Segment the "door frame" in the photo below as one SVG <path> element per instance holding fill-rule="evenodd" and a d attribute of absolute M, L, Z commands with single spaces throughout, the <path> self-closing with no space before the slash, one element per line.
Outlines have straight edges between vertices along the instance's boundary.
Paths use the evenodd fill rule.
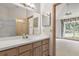
<path fill-rule="evenodd" d="M 50 49 L 52 49 L 50 53 L 52 54 L 50 55 L 56 56 L 56 7 L 62 3 L 54 3 L 52 9 L 52 20 L 51 18 L 52 24 L 52 40 L 50 41 L 53 41 L 51 46 L 53 47 Z"/>

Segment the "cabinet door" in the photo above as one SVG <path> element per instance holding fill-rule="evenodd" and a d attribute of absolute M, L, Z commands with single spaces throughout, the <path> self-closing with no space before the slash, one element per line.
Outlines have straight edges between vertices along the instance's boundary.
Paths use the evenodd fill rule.
<path fill-rule="evenodd" d="M 40 46 L 38 47 L 33 49 L 33 55 L 36 56 L 42 56 L 42 46 Z"/>
<path fill-rule="evenodd" d="M 32 44 L 29 44 L 19 47 L 19 53 L 22 53 L 31 49 L 32 49 Z"/>
<path fill-rule="evenodd" d="M 19 55 L 22 56 L 32 56 L 32 50 L 27 50 L 29 51 L 24 52 L 21 54 Z"/>
<path fill-rule="evenodd" d="M 14 49 L 10 49 L 6 51 L 5 51 L 8 57 L 9 56 L 17 56 L 18 54 L 18 49 L 16 48 L 12 48 Z"/>
<path fill-rule="evenodd" d="M 49 45 L 47 44 L 43 45 L 42 44 L 43 50 L 44 51 L 49 50 Z"/>
<path fill-rule="evenodd" d="M 2 52 L 1 50 L 0 55 L 1 56 L 5 56 L 6 55 L 5 51 Z"/>
<path fill-rule="evenodd" d="M 42 42 L 40 41 L 33 43 L 33 48 L 34 48 L 38 47 L 42 45 Z"/>
<path fill-rule="evenodd" d="M 48 44 L 49 43 L 49 39 L 45 39 L 47 40 L 43 40 L 42 43 L 43 44 Z"/>
<path fill-rule="evenodd" d="M 48 50 L 47 52 L 46 50 L 44 53 L 43 51 L 43 56 L 48 56 L 49 54 Z"/>

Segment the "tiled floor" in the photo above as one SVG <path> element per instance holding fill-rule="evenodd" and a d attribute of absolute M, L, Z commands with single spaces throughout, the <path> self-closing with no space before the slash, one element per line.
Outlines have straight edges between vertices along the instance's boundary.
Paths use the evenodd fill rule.
<path fill-rule="evenodd" d="M 76 41 L 64 39 L 57 39 L 56 42 L 56 55 L 59 56 L 79 56 L 79 41 Z"/>

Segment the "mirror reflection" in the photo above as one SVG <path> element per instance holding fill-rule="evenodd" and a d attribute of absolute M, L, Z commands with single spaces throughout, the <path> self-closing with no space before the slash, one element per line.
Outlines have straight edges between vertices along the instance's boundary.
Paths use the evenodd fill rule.
<path fill-rule="evenodd" d="M 48 10 L 50 10 L 50 6 L 51 4 L 46 3 L 48 4 L 38 3 L 33 3 L 29 4 L 21 3 L 13 4 L 15 3 L 1 3 L 0 6 L 0 37 L 8 37 L 15 36 L 30 35 L 36 35 L 48 33 L 47 34 L 50 32 L 50 19 L 51 21 L 50 17 L 51 15 L 50 16 L 51 12 Z M 45 12 L 44 8 L 48 5 L 48 7 Z"/>

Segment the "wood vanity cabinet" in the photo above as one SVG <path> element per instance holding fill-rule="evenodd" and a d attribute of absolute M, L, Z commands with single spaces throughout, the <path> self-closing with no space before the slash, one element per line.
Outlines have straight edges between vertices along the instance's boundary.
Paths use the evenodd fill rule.
<path fill-rule="evenodd" d="M 43 40 L 35 42 L 28 44 L 27 44 L 14 48 L 2 51 L 0 51 L 0 56 L 49 56 L 49 39 L 44 39 L 46 40 Z"/>
<path fill-rule="evenodd" d="M 49 46 L 50 45 L 46 44 L 41 46 L 43 47 L 42 50 L 45 51 L 49 49 Z"/>
<path fill-rule="evenodd" d="M 49 56 L 49 51 L 44 51 L 43 54 L 43 56 Z"/>
<path fill-rule="evenodd" d="M 33 43 L 33 56 L 42 56 L 42 42 L 40 41 L 38 42 Z"/>
<path fill-rule="evenodd" d="M 18 56 L 18 48 L 15 48 L 7 50 L 5 52 L 7 56 Z"/>
<path fill-rule="evenodd" d="M 22 56 L 32 56 L 32 44 L 25 44 L 27 45 L 20 46 L 19 49 L 19 55 Z"/>
<path fill-rule="evenodd" d="M 49 39 L 46 39 L 42 41 L 42 44 L 48 44 L 49 43 Z"/>
<path fill-rule="evenodd" d="M 33 51 L 33 55 L 36 56 L 48 56 L 49 54 L 49 40 L 47 39 L 45 40 L 34 43 L 33 44 L 33 49 L 34 47 Z"/>
<path fill-rule="evenodd" d="M 36 48 L 42 45 L 42 42 L 40 41 L 33 43 L 33 48 Z"/>
<path fill-rule="evenodd" d="M 27 50 L 29 51 L 24 52 L 21 54 L 19 55 L 22 56 L 32 56 L 32 50 Z"/>
<path fill-rule="evenodd" d="M 38 47 L 33 49 L 33 56 L 42 56 L 42 46 L 40 46 Z"/>
<path fill-rule="evenodd" d="M 4 51 L 0 51 L 0 56 L 6 56 L 5 52 Z"/>
<path fill-rule="evenodd" d="M 0 52 L 0 56 L 18 56 L 18 49 L 16 48 L 12 48 L 14 49 L 11 49 L 3 51 Z"/>
<path fill-rule="evenodd" d="M 49 56 L 49 40 L 47 39 L 45 40 L 43 40 L 42 43 L 42 52 L 43 56 Z"/>

